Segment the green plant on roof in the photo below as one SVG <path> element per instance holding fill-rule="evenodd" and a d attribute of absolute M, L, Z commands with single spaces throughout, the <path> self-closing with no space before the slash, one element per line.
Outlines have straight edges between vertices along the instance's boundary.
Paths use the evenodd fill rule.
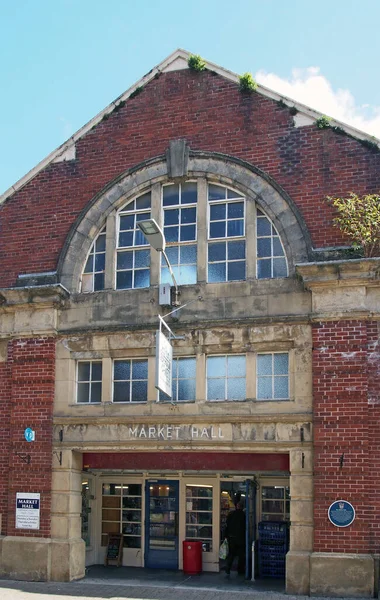
<path fill-rule="evenodd" d="M 200 72 L 204 71 L 206 67 L 206 63 L 205 62 L 201 57 L 200 55 L 190 55 L 188 59 L 188 66 L 190 69 L 195 71 Z"/>
<path fill-rule="evenodd" d="M 365 257 L 368 258 L 375 256 L 380 256 L 380 194 L 368 194 L 361 197 L 352 192 L 347 197 L 337 198 L 328 197 L 327 200 L 336 209 L 338 214 L 333 220 L 334 225 L 338 227 L 343 234 L 352 240 L 354 249 L 361 249 Z"/>
<path fill-rule="evenodd" d="M 239 77 L 239 88 L 241 92 L 250 93 L 256 90 L 257 88 L 257 84 L 253 77 L 251 73 L 245 73 Z"/>
<path fill-rule="evenodd" d="M 330 127 L 331 123 L 331 118 L 325 115 L 321 115 L 315 122 L 316 126 L 320 129 L 325 129 Z"/>

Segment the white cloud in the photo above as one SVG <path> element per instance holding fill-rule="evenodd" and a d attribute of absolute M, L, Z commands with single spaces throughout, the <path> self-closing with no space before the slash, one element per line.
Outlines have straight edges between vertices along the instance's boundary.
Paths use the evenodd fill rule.
<path fill-rule="evenodd" d="M 261 70 L 257 72 L 255 77 L 257 82 L 281 94 L 306 105 L 324 114 L 372 135 L 380 139 L 380 106 L 372 106 L 368 104 L 357 105 L 353 96 L 348 89 L 339 89 L 334 91 L 330 82 L 320 72 L 320 67 L 311 67 L 304 69 L 293 69 L 289 79 L 284 79 L 272 73 L 267 73 Z"/>

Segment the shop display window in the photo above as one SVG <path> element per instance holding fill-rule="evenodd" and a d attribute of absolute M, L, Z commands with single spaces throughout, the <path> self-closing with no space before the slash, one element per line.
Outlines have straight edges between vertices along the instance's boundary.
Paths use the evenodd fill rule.
<path fill-rule="evenodd" d="M 108 534 L 113 533 L 123 533 L 123 548 L 141 548 L 141 534 L 142 522 L 141 518 L 142 496 L 142 488 L 141 484 L 124 484 L 104 483 L 102 487 L 102 546 L 107 546 Z"/>
<path fill-rule="evenodd" d="M 290 501 L 289 486 L 279 486 L 263 486 L 261 489 L 261 521 L 289 521 L 290 517 Z"/>
<path fill-rule="evenodd" d="M 186 484 L 186 539 L 202 542 L 203 550 L 209 552 L 213 549 L 212 539 L 213 535 L 213 486 Z"/>

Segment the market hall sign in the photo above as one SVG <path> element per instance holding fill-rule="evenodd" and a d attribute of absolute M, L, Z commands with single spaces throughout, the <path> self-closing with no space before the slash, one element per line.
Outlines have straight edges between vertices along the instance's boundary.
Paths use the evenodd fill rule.
<path fill-rule="evenodd" d="M 16 495 L 16 529 L 34 529 L 38 530 L 40 527 L 40 493 L 22 493 L 18 492 Z"/>
<path fill-rule="evenodd" d="M 185 440 L 189 439 L 202 440 L 224 439 L 224 436 L 222 428 L 217 426 L 199 427 L 193 426 L 157 425 L 153 426 L 139 425 L 127 427 L 130 439 L 143 439 L 166 440 Z"/>
<path fill-rule="evenodd" d="M 343 500 L 338 500 L 331 504 L 328 510 L 328 516 L 331 523 L 337 527 L 346 527 L 352 524 L 355 518 L 355 510 L 351 503 Z"/>

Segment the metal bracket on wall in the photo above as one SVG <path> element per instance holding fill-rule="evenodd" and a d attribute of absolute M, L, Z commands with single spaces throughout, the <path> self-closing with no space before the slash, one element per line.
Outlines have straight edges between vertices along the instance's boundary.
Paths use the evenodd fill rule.
<path fill-rule="evenodd" d="M 31 456 L 28 454 L 21 454 L 17 452 L 16 453 L 16 454 L 21 460 L 27 464 L 30 464 L 31 462 Z"/>

